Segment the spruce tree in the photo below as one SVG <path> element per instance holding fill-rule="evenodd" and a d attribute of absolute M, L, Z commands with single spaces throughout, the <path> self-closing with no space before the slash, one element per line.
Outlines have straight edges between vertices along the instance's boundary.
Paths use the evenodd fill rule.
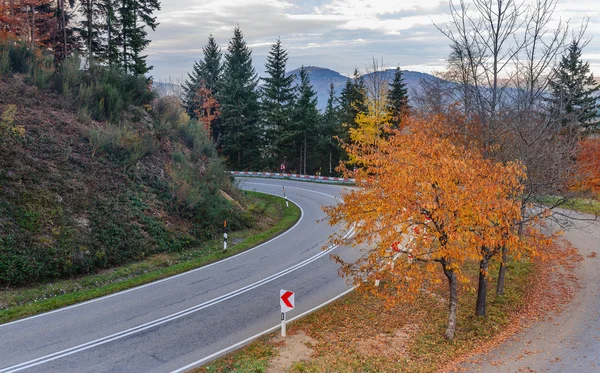
<path fill-rule="evenodd" d="M 554 72 L 554 76 L 550 83 L 552 94 L 551 102 L 552 114 L 561 119 L 562 124 L 575 123 L 588 129 L 598 129 L 600 122 L 598 122 L 600 106 L 598 93 L 600 92 L 600 85 L 596 83 L 592 73 L 590 71 L 588 62 L 583 62 L 581 58 L 581 48 L 578 41 L 574 39 L 571 43 L 565 56 L 563 56 L 559 65 Z"/>
<path fill-rule="evenodd" d="M 222 67 L 222 53 L 213 36 L 209 34 L 208 44 L 203 47 L 203 58 L 195 62 L 193 68 L 192 72 L 188 74 L 188 78 L 183 86 L 184 92 L 184 102 L 187 112 L 191 117 L 195 117 L 195 113 L 198 109 L 197 94 L 198 90 L 203 86 L 211 91 L 214 97 L 219 97 L 219 86 L 221 83 Z M 219 134 L 214 133 L 216 139 Z"/>
<path fill-rule="evenodd" d="M 120 66 L 122 59 L 119 47 L 123 44 L 122 31 L 122 25 L 118 14 L 119 0 L 102 0 L 101 3 L 105 21 L 104 26 L 104 33 L 106 36 L 106 46 L 103 53 L 100 54 L 102 60 L 110 66 Z"/>
<path fill-rule="evenodd" d="M 259 106 L 257 89 L 258 77 L 252 65 L 251 51 L 244 40 L 240 27 L 235 27 L 233 38 L 229 42 L 224 64 L 222 88 L 220 93 L 221 115 L 223 130 L 223 154 L 227 157 L 230 166 L 239 170 L 243 170 L 260 166 L 260 154 L 262 135 L 259 125 Z"/>
<path fill-rule="evenodd" d="M 265 67 L 267 77 L 261 79 L 265 82 L 261 90 L 261 100 L 262 117 L 265 133 L 267 146 L 266 151 L 267 163 L 270 168 L 277 168 L 280 162 L 285 161 L 289 158 L 290 144 L 292 106 L 294 99 L 294 88 L 292 85 L 295 75 L 286 76 L 287 52 L 282 47 L 280 38 L 274 43 L 269 53 Z"/>
<path fill-rule="evenodd" d="M 152 69 L 152 66 L 148 66 L 146 62 L 147 55 L 141 55 L 142 51 L 147 47 L 150 41 L 147 37 L 146 25 L 154 31 L 158 24 L 153 16 L 153 12 L 160 9 L 160 4 L 158 0 L 122 0 L 122 5 L 119 10 L 121 20 L 122 30 L 121 34 L 122 38 L 122 66 L 126 72 L 130 72 L 136 75 L 141 75 L 145 74 Z"/>
<path fill-rule="evenodd" d="M 363 80 L 357 68 L 355 70 L 352 79 L 348 79 L 338 98 L 340 114 L 340 118 L 343 124 L 347 128 L 342 133 L 340 137 L 345 141 L 349 141 L 348 128 L 356 128 L 356 117 L 358 113 L 365 112 L 367 111 L 367 102 L 366 91 Z"/>
<path fill-rule="evenodd" d="M 329 95 L 326 107 L 322 116 L 318 142 L 320 158 L 322 162 L 321 168 L 327 170 L 328 176 L 332 176 L 335 168 L 341 159 L 342 150 L 336 137 L 340 136 L 342 127 L 339 118 L 339 111 L 335 94 L 335 89 L 333 83 L 330 83 Z"/>
<path fill-rule="evenodd" d="M 408 100 L 408 90 L 406 84 L 403 79 L 401 68 L 397 66 L 393 80 L 390 84 L 388 94 L 386 107 L 391 116 L 390 124 L 397 129 L 401 121 L 402 116 L 407 114 L 409 109 Z"/>
<path fill-rule="evenodd" d="M 88 68 L 92 69 L 96 62 L 96 58 L 104 53 L 105 49 L 105 44 L 103 39 L 102 26 L 103 7 L 100 2 L 91 0 L 80 0 L 80 5 L 79 10 L 81 15 L 81 19 L 79 23 L 79 32 L 87 53 L 88 64 Z"/>
<path fill-rule="evenodd" d="M 301 174 L 307 174 L 307 168 L 310 164 L 308 162 L 309 144 L 313 138 L 319 122 L 320 116 L 317 107 L 317 98 L 316 93 L 311 84 L 307 71 L 302 67 L 300 71 L 300 83 L 297 90 L 297 95 L 295 101 L 295 113 L 294 118 L 296 133 L 296 148 L 298 149 L 299 159 L 298 163 Z"/>

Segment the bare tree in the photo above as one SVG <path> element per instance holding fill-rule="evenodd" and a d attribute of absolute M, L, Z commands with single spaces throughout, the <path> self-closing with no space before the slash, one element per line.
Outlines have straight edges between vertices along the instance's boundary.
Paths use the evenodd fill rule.
<path fill-rule="evenodd" d="M 383 63 L 383 57 L 379 62 L 373 56 L 371 64 L 366 66 L 366 72 L 364 81 L 367 95 L 371 101 L 373 107 L 369 110 L 375 110 L 376 113 L 371 113 L 379 115 L 386 110 L 386 103 L 389 84 L 388 73 L 388 66 Z"/>
<path fill-rule="evenodd" d="M 558 124 L 562 121 L 549 110 L 547 102 L 548 86 L 557 57 L 563 51 L 568 30 L 568 23 L 560 22 L 553 30 L 549 27 L 558 0 L 537 0 L 529 5 L 523 0 L 473 0 L 474 12 L 461 0 L 458 4 L 450 1 L 452 21 L 446 28 L 437 27 L 450 41 L 452 52 L 448 60 L 448 71 L 442 76 L 456 83 L 452 91 L 467 120 L 462 131 L 464 135 L 463 141 L 480 148 L 486 157 L 505 162 L 519 160 L 527 167 L 526 193 L 523 197 L 523 209 L 524 221 L 514 223 L 518 227 L 531 220 L 532 211 L 525 207 L 541 195 L 564 195 L 569 184 L 573 179 L 573 162 L 578 136 L 578 132 Z M 498 294 L 503 294 L 506 268 L 506 248 L 482 248 L 481 273 L 476 315 L 485 315 L 485 296 L 487 261 L 499 253 L 503 255 L 497 287 Z M 533 214 L 539 214 L 540 209 L 535 209 Z"/>

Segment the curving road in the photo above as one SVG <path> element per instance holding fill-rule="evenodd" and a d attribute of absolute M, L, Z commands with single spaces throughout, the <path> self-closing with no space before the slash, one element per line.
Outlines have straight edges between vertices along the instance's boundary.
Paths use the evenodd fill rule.
<path fill-rule="evenodd" d="M 336 204 L 343 187 L 339 186 L 271 179 L 240 179 L 240 188 L 281 195 L 283 184 L 289 199 L 301 207 L 303 211 L 301 219 L 291 230 L 264 244 L 231 258 L 173 277 L 112 295 L 0 326 L 0 373 L 24 371 L 29 372 L 175 372 L 193 367 L 218 356 L 279 325 L 279 289 L 286 289 L 296 291 L 296 309 L 287 314 L 289 319 L 308 311 L 348 291 L 351 287 L 337 275 L 337 266 L 321 248 L 325 245 L 330 234 L 339 229 L 316 221 L 325 218 L 320 206 Z M 349 260 L 358 256 L 357 250 L 346 247 L 330 248 Z"/>

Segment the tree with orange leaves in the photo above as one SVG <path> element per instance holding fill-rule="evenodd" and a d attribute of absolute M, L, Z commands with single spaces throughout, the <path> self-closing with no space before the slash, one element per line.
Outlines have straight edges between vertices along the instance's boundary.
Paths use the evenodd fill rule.
<path fill-rule="evenodd" d="M 215 133 L 221 133 L 216 129 L 217 122 L 221 114 L 220 109 L 220 105 L 217 100 L 213 95 L 211 90 L 203 83 L 197 91 L 194 99 L 197 108 L 194 112 L 199 121 L 203 123 L 210 137 L 213 138 Z M 213 139 L 216 143 L 218 139 Z"/>
<path fill-rule="evenodd" d="M 428 123 L 412 116 L 402 119 L 403 129 L 392 129 L 384 122 L 379 123 L 379 135 L 373 129 L 378 125 L 370 122 L 366 129 L 351 132 L 352 143 L 345 145 L 351 162 L 362 166 L 356 177 L 358 188 L 345 193 L 343 204 L 325 209 L 332 225 L 343 222 L 349 227 L 356 223 L 354 245 L 369 244 L 366 253 L 355 262 L 348 263 L 337 257 L 342 266 L 341 273 L 353 278 L 360 291 L 370 291 L 376 294 L 385 294 L 388 303 L 415 300 L 418 293 L 440 282 L 439 267 L 448 281 L 449 301 L 449 313 L 446 337 L 452 339 L 455 333 L 459 281 L 465 278 L 461 271 L 463 262 L 482 260 L 482 247 L 509 247 L 516 250 L 529 248 L 513 228 L 514 221 L 521 221 L 521 203 L 513 197 L 522 190 L 526 170 L 517 163 L 501 163 L 486 159 L 480 153 L 454 144 L 449 139 L 436 136 L 436 128 L 443 125 L 441 118 L 432 118 Z M 335 235 L 333 241 L 340 244 L 345 240 Z M 399 296 L 392 298 L 386 296 L 393 291 Z M 341 165 L 342 172 L 349 173 L 345 165 Z"/>
<path fill-rule="evenodd" d="M 587 137 L 579 142 L 577 157 L 578 182 L 573 188 L 592 193 L 597 197 L 600 196 L 600 138 L 596 137 Z"/>

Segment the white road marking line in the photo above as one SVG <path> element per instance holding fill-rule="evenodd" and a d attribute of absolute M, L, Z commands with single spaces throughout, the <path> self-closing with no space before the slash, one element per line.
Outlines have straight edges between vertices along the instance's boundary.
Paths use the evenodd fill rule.
<path fill-rule="evenodd" d="M 0 324 L 0 328 L 10 325 L 45 316 L 55 313 L 60 312 L 113 297 L 117 296 L 151 286 L 180 277 L 202 270 L 249 253 L 259 248 L 276 240 L 285 235 L 297 227 L 301 222 L 305 216 L 304 211 L 298 204 L 291 200 L 301 211 L 301 216 L 294 226 L 276 237 L 257 246 L 251 249 L 247 250 L 235 255 L 207 265 L 179 274 L 155 281 L 129 289 L 97 298 L 55 310 L 17 320 L 3 324 Z M 277 194 L 264 192 L 269 195 L 278 196 Z"/>
<path fill-rule="evenodd" d="M 51 354 L 25 362 L 1 369 L 0 373 L 9 373 L 16 372 L 56 360 L 122 338 L 188 315 L 209 307 L 242 294 L 273 281 L 309 264 L 336 249 L 338 246 L 334 245 L 305 260 L 275 274 L 231 292 L 200 304 L 178 312 L 126 330 Z M 342 237 L 347 238 L 353 236 L 354 232 L 354 226 Z M 336 197 L 323 193 L 300 188 L 294 188 L 328 196 L 334 198 Z M 156 282 L 122 292 L 120 294 L 156 283 Z M 302 213 L 301 218 L 305 215 L 302 209 L 297 203 L 292 201 L 300 208 Z M 274 240 L 273 239 L 251 250 L 253 250 L 265 244 Z M 196 271 L 208 267 L 206 266 L 192 271 Z M 290 231 L 288 230 L 276 238 L 277 238 Z M 95 299 L 96 301 L 111 296 Z M 51 312 L 37 316 L 48 315 Z M 292 228 L 297 226 L 301 219 Z M 74 305 L 67 308 L 72 308 L 78 305 Z M 58 312 L 60 309 L 52 312 Z M 190 271 L 183 274 L 192 272 Z"/>
<path fill-rule="evenodd" d="M 200 304 L 178 312 L 126 330 L 104 337 L 76 346 L 51 354 L 25 362 L 1 369 L 0 373 L 9 373 L 16 372 L 68 356 L 137 333 L 183 317 L 227 300 L 247 292 L 275 280 L 299 269 L 315 261 L 334 250 L 339 246 L 335 245 L 301 262 L 278 273 L 229 293 Z M 353 235 L 353 228 L 344 235 L 344 239 Z"/>
<path fill-rule="evenodd" d="M 193 368 L 198 367 L 213 359 L 223 355 L 240 347 L 264 335 L 279 329 L 281 326 L 278 324 L 273 327 L 226 348 L 212 354 L 174 371 L 170 373 L 181 373 Z M 344 296 L 354 290 L 354 287 L 353 287 L 321 304 L 294 317 L 287 322 L 292 322 L 309 314 Z"/>

